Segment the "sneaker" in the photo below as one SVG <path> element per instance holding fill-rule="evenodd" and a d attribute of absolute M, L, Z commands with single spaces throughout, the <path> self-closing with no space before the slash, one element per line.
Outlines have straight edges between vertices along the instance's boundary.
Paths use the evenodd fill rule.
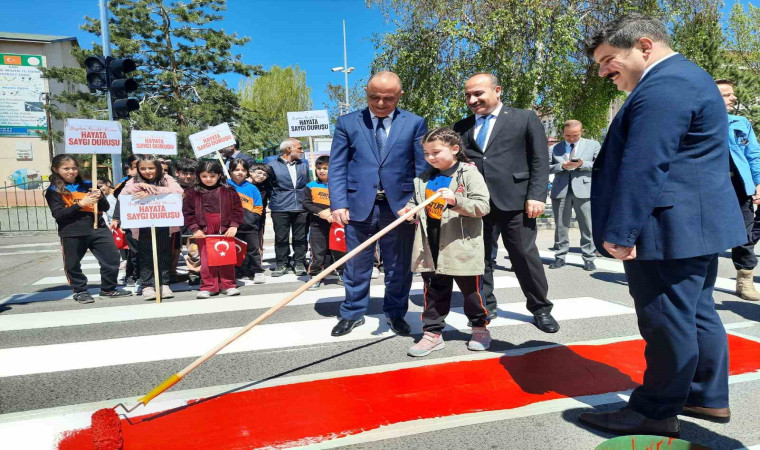
<path fill-rule="evenodd" d="M 156 293 L 154 288 L 149 286 L 148 287 L 144 287 L 142 290 L 142 295 L 145 301 L 146 300 L 154 300 L 156 297 Z"/>
<path fill-rule="evenodd" d="M 315 291 L 319 289 L 323 284 L 323 282 L 324 281 L 320 280 L 318 282 L 314 284 L 306 290 L 312 291 Z"/>
<path fill-rule="evenodd" d="M 408 351 L 408 356 L 418 357 L 427 356 L 433 351 L 440 350 L 445 347 L 445 343 L 442 338 L 442 335 L 429 332 L 424 332 L 421 340 L 411 347 Z"/>
<path fill-rule="evenodd" d="M 162 285 L 161 288 L 161 295 L 162 299 L 172 298 L 174 297 L 174 293 L 173 292 L 168 285 Z"/>
<path fill-rule="evenodd" d="M 94 298 L 86 291 L 82 291 L 84 292 L 78 292 L 73 295 L 73 299 L 77 302 L 81 304 L 85 304 L 94 303 Z"/>
<path fill-rule="evenodd" d="M 302 264 L 296 264 L 294 269 L 294 273 L 298 276 L 300 276 L 307 275 L 307 271 L 304 265 Z"/>
<path fill-rule="evenodd" d="M 344 286 L 344 281 L 342 276 L 340 275 L 338 275 L 337 278 L 337 284 L 340 286 Z"/>
<path fill-rule="evenodd" d="M 467 344 L 468 349 L 474 351 L 483 351 L 488 349 L 492 341 L 489 330 L 485 327 L 473 327 L 471 340 Z"/>
<path fill-rule="evenodd" d="M 288 268 L 285 266 L 277 266 L 271 273 L 272 278 L 273 277 L 280 277 L 284 275 L 288 272 Z"/>
<path fill-rule="evenodd" d="M 122 297 L 132 296 L 133 294 L 132 292 L 124 289 L 115 288 L 117 289 L 115 289 L 111 291 L 105 291 L 101 290 L 99 293 L 100 298 L 101 297 L 107 297 L 111 298 Z"/>
<path fill-rule="evenodd" d="M 371 277 L 372 279 L 376 279 L 379 278 L 380 274 L 380 272 L 378 268 L 377 267 L 373 267 Z"/>
<path fill-rule="evenodd" d="M 125 277 L 124 281 L 124 285 L 127 286 L 134 286 L 136 285 L 137 279 L 136 277 L 130 277 Z"/>
<path fill-rule="evenodd" d="M 197 299 L 207 299 L 213 296 L 215 296 L 219 294 L 217 293 L 213 293 L 209 291 L 199 291 L 199 292 L 196 296 Z"/>
<path fill-rule="evenodd" d="M 266 277 L 263 273 L 256 273 L 253 277 L 253 283 L 256 284 L 264 284 L 267 282 Z"/>
<path fill-rule="evenodd" d="M 240 295 L 240 291 L 236 288 L 228 288 L 230 289 L 223 290 L 222 293 L 228 296 L 235 296 Z"/>
<path fill-rule="evenodd" d="M 199 276 L 194 274 L 190 274 L 187 283 L 191 286 L 196 286 L 201 284 L 201 280 Z"/>

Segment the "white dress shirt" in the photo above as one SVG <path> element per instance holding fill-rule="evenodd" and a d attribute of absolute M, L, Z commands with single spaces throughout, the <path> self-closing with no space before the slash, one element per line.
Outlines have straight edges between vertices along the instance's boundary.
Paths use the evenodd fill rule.
<path fill-rule="evenodd" d="M 678 52 L 674 52 L 660 59 L 649 66 L 645 69 L 639 81 L 643 80 L 646 75 L 657 65 L 669 58 L 679 54 Z"/>
<path fill-rule="evenodd" d="M 491 118 L 488 122 L 488 128 L 486 136 L 484 148 L 481 150 L 485 151 L 488 145 L 489 139 L 495 123 L 498 117 L 503 106 L 504 105 L 500 102 L 496 108 L 490 113 Z M 482 119 L 487 115 L 476 115 L 476 125 L 473 137 L 477 138 L 484 122 Z"/>
<path fill-rule="evenodd" d="M 386 131 L 386 137 L 390 135 L 390 131 L 392 123 L 392 118 L 395 113 L 395 109 L 391 114 L 383 119 L 383 124 Z M 376 132 L 379 118 L 370 109 L 370 113 L 373 126 L 373 131 Z"/>

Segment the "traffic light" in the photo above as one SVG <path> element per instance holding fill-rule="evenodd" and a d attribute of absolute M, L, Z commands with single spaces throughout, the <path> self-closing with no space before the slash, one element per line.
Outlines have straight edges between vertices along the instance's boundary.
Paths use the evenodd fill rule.
<path fill-rule="evenodd" d="M 117 119 L 128 118 L 131 111 L 138 110 L 140 106 L 138 100 L 129 97 L 130 93 L 135 91 L 138 87 L 136 80 L 132 78 L 127 78 L 126 74 L 135 71 L 137 66 L 135 61 L 129 58 L 119 59 L 114 59 L 109 56 L 107 60 L 108 88 L 112 105 L 113 115 L 113 119 Z"/>
<path fill-rule="evenodd" d="M 108 89 L 108 82 L 106 69 L 107 65 L 106 58 L 103 56 L 89 56 L 84 62 L 86 69 L 86 78 L 88 87 L 91 93 L 94 93 L 98 91 L 104 91 Z"/>

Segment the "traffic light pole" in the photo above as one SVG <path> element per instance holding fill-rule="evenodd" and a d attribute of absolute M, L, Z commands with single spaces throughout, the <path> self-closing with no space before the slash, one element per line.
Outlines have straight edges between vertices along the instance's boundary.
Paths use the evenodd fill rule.
<path fill-rule="evenodd" d="M 110 42 L 110 32 L 108 18 L 107 0 L 99 0 L 100 11 L 101 31 L 103 54 L 107 59 L 111 55 Z M 112 171 L 112 180 L 114 185 L 118 184 L 123 175 L 122 172 L 121 153 L 117 155 L 111 155 Z M 108 120 L 113 120 L 113 110 L 110 95 L 106 95 L 108 111 Z"/>

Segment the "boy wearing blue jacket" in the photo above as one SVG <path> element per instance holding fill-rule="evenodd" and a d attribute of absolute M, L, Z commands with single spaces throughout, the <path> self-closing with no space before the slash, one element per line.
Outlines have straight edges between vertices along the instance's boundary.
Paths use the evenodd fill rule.
<path fill-rule="evenodd" d="M 240 198 L 243 207 L 244 219 L 237 232 L 237 237 L 247 243 L 247 253 L 242 265 L 238 270 L 239 278 L 247 277 L 253 280 L 254 284 L 263 284 L 267 282 L 262 265 L 260 246 L 261 241 L 259 235 L 261 219 L 263 209 L 261 196 L 257 187 L 247 180 L 250 167 L 246 160 L 235 158 L 230 161 L 229 166 L 230 179 L 228 181 L 230 185 L 234 187 Z"/>

